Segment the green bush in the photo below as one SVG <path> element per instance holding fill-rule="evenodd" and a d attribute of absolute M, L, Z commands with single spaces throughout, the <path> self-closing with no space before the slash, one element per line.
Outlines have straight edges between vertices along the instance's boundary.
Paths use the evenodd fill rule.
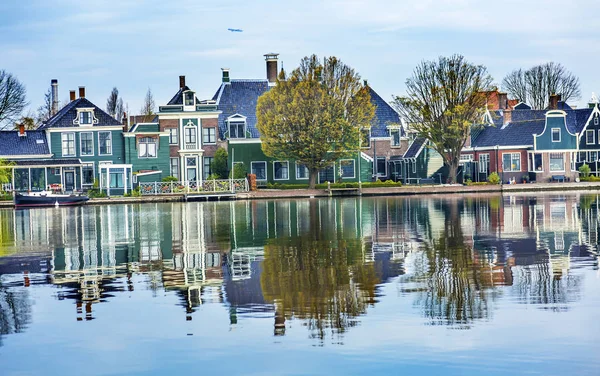
<path fill-rule="evenodd" d="M 101 191 L 97 188 L 93 188 L 87 191 L 87 193 L 88 197 L 93 198 L 102 198 L 107 197 L 106 193 L 102 191 Z"/>
<path fill-rule="evenodd" d="M 578 168 L 580 169 L 578 169 L 580 173 L 582 178 L 588 178 L 590 175 L 591 170 L 589 166 L 590 165 L 584 164 L 583 165 Z"/>
<path fill-rule="evenodd" d="M 214 158 L 210 165 L 212 173 L 217 175 L 219 179 L 226 179 L 228 176 L 228 154 L 226 149 L 221 147 L 215 153 Z"/>
<path fill-rule="evenodd" d="M 500 179 L 497 173 L 496 172 L 492 172 L 488 177 L 487 181 L 491 184 L 493 184 L 495 185 L 500 183 Z"/>
<path fill-rule="evenodd" d="M 176 177 L 172 176 L 167 176 L 162 179 L 162 182 L 175 182 L 179 180 Z"/>
<path fill-rule="evenodd" d="M 4 192 L 0 192 L 0 201 L 9 201 L 13 199 L 13 196 L 9 193 Z"/>
<path fill-rule="evenodd" d="M 235 163 L 231 174 L 233 179 L 241 179 L 246 178 L 247 173 L 247 169 L 244 163 Z"/>
<path fill-rule="evenodd" d="M 580 181 L 585 182 L 598 182 L 600 181 L 600 177 L 594 176 L 587 176 L 589 177 L 584 177 L 580 178 Z"/>
<path fill-rule="evenodd" d="M 212 174 L 211 174 L 205 179 L 208 180 L 215 180 L 220 179 L 219 175 L 214 173 Z"/>

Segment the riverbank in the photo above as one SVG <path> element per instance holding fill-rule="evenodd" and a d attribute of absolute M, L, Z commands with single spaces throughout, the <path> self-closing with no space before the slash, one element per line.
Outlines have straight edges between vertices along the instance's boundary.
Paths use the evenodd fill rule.
<path fill-rule="evenodd" d="M 330 191 L 323 189 L 293 189 L 287 190 L 267 189 L 237 194 L 233 197 L 228 197 L 223 199 L 232 198 L 238 200 L 284 199 L 353 196 L 390 196 L 435 195 L 464 195 L 476 193 L 492 193 L 541 192 L 588 191 L 600 191 L 600 182 L 574 182 L 572 183 L 545 183 L 502 185 L 475 185 L 471 186 L 453 185 L 382 187 L 355 189 L 334 189 Z M 95 198 L 88 201 L 87 205 L 125 204 L 136 203 L 177 202 L 185 201 L 184 195 L 165 195 L 134 197 Z M 12 201 L 0 201 L 0 208 L 10 208 L 15 206 Z"/>

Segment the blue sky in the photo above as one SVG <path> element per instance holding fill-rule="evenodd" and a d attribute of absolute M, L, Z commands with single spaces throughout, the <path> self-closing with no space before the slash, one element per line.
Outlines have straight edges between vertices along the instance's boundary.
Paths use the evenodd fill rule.
<path fill-rule="evenodd" d="M 157 105 L 165 104 L 178 89 L 178 75 L 186 75 L 187 83 L 202 98 L 210 98 L 220 85 L 221 67 L 231 68 L 231 78 L 265 78 L 264 53 L 277 52 L 287 71 L 293 69 L 302 57 L 310 54 L 335 55 L 354 68 L 386 99 L 403 92 L 405 80 L 419 61 L 460 52 L 472 62 L 486 65 L 498 84 L 510 70 L 552 60 L 563 64 L 581 79 L 582 98 L 573 104 L 581 105 L 587 102 L 593 91 L 600 92 L 600 80 L 595 63 L 600 56 L 600 23 L 598 19 L 600 4 L 597 0 L 539 1 L 422 0 L 418 1 L 386 0 L 219 1 L 189 0 L 170 1 L 30 0 L 3 0 L 0 4 L 0 68 L 15 74 L 26 86 L 32 109 L 39 106 L 52 78 L 59 79 L 59 99 L 68 100 L 68 90 L 85 85 L 88 98 L 103 108 L 111 88 L 116 85 L 132 112 L 137 112 L 147 89 L 152 88 Z M 241 28 L 243 33 L 230 33 L 227 28 Z"/>

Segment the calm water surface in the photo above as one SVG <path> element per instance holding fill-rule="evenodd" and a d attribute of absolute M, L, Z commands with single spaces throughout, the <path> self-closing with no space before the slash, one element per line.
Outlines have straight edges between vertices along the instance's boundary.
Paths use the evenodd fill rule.
<path fill-rule="evenodd" d="M 433 198 L 373 198 L 125 205 L 0 211 L 0 375 L 172 374 L 179 372 L 234 374 L 421 374 L 444 375 L 483 374 L 600 375 L 600 275 L 598 268 L 599 199 L 597 195 L 571 194 Z"/>

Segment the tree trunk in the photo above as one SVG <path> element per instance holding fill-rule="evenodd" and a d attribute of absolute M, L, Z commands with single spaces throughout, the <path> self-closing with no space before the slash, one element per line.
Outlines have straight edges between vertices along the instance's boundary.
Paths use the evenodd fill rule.
<path fill-rule="evenodd" d="M 447 179 L 450 184 L 455 184 L 456 182 L 457 173 L 458 167 L 458 162 L 456 161 L 451 161 L 449 165 L 449 172 L 448 179 Z"/>
<path fill-rule="evenodd" d="M 318 176 L 319 171 L 316 169 L 309 169 L 309 189 L 315 189 L 316 184 Z"/>

